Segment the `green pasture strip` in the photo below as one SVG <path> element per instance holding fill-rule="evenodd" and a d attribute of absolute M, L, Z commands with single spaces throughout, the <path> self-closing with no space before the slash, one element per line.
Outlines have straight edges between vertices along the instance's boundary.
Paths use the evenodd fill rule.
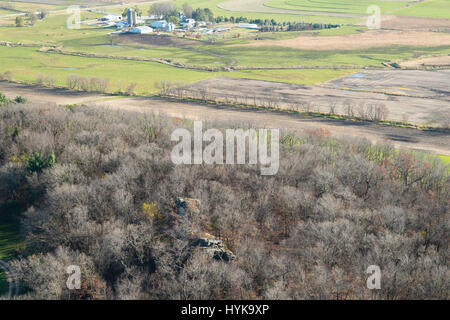
<path fill-rule="evenodd" d="M 205 80 L 214 76 L 213 72 L 204 72 L 177 68 L 154 62 L 148 62 L 100 58 L 92 58 L 71 56 L 52 53 L 37 52 L 36 48 L 18 47 L 0 47 L 0 59 L 4 62 L 0 67 L 0 72 L 11 71 L 15 80 L 31 83 L 36 82 L 38 75 L 53 75 L 57 86 L 65 87 L 67 76 L 73 74 L 94 77 L 109 78 L 111 82 L 110 91 L 115 92 L 120 88 L 128 85 L 133 82 L 137 83 L 137 92 L 141 94 L 156 93 L 154 83 L 161 80 L 178 81 L 189 83 Z M 199 46 L 206 51 L 216 52 L 227 58 L 237 59 L 237 66 L 262 67 L 323 66 L 334 65 L 368 65 L 381 66 L 381 62 L 412 56 L 414 48 L 382 48 L 366 52 L 358 51 L 339 52 L 325 51 L 308 51 L 277 47 L 230 47 L 218 45 Z M 302 69 L 298 70 L 243 70 L 227 73 L 226 76 L 241 78 L 247 78 L 280 82 L 304 84 L 319 83 L 355 71 L 349 69 L 341 70 L 319 69 L 315 70 Z M 430 52 L 450 51 L 450 48 L 437 47 L 425 49 Z M 190 63 L 195 64 L 195 60 L 185 59 Z"/>
<path fill-rule="evenodd" d="M 201 49 L 219 54 L 228 58 L 235 59 L 238 66 L 251 67 L 286 66 L 339 66 L 343 65 L 354 66 L 383 67 L 383 62 L 388 62 L 400 59 L 409 59 L 414 58 L 414 52 L 417 51 L 426 54 L 445 54 L 450 53 L 450 46 L 426 47 L 395 46 L 365 49 L 355 50 L 302 50 L 278 46 L 268 46 L 252 47 L 243 45 L 239 46 L 224 44 L 222 45 L 205 45 L 200 47 Z"/>
<path fill-rule="evenodd" d="M 51 75 L 55 80 L 55 86 L 66 87 L 67 83 L 67 77 L 72 74 L 81 76 L 105 78 L 110 78 L 110 92 L 117 92 L 120 88 L 124 89 L 132 83 L 137 83 L 136 93 L 141 94 L 155 93 L 157 90 L 154 83 L 162 80 L 173 81 L 180 81 L 186 83 L 193 83 L 213 77 L 214 73 L 188 70 L 173 67 L 154 62 L 147 62 L 123 60 L 100 58 L 91 58 L 39 52 L 35 48 L 19 47 L 0 47 L 0 59 L 3 63 L 0 67 L 0 72 L 11 71 L 14 81 L 20 81 L 28 83 L 35 83 L 39 74 L 46 75 Z"/>
<path fill-rule="evenodd" d="M 366 27 L 358 26 L 339 26 L 341 27 L 328 29 L 316 30 L 294 31 L 272 32 L 265 32 L 251 31 L 237 28 L 224 34 L 225 40 L 218 36 L 218 43 L 223 44 L 247 44 L 256 39 L 260 39 L 257 41 L 266 40 L 283 40 L 294 39 L 304 35 L 314 34 L 316 36 L 340 36 L 344 35 L 357 34 L 368 30 Z M 238 34 L 242 34 L 240 38 L 233 37 Z"/>
<path fill-rule="evenodd" d="M 72 2 L 65 5 L 63 4 L 52 4 L 44 3 L 22 2 L 16 2 L 18 1 L 10 2 L 6 1 L 6 2 L 11 4 L 15 10 L 23 12 L 37 11 L 42 10 L 44 9 L 49 11 L 52 10 L 60 10 L 68 7 L 68 5 L 75 4 L 76 4 L 75 1 L 70 1 Z"/>
<path fill-rule="evenodd" d="M 45 19 L 38 22 L 33 26 L 18 27 L 12 26 L 0 26 L 0 39 L 3 41 L 29 43 L 36 43 L 52 45 L 56 45 L 64 41 L 75 39 L 90 37 L 97 35 L 103 35 L 113 31 L 109 29 L 90 27 L 84 24 L 81 25 L 81 29 L 71 29 L 67 28 L 67 22 L 70 15 L 62 14 L 52 15 Z M 81 17 L 82 21 L 95 19 L 101 16 L 100 14 L 85 12 L 87 11 L 82 11 Z"/>
<path fill-rule="evenodd" d="M 12 10 L 8 10 L 1 8 L 0 9 L 0 16 L 8 15 L 12 14 L 16 14 L 17 12 Z"/>
<path fill-rule="evenodd" d="M 11 71 L 14 80 L 29 83 L 35 83 L 39 74 L 54 76 L 56 86 L 65 87 L 67 76 L 74 74 L 82 76 L 109 78 L 111 82 L 110 92 L 117 92 L 120 88 L 121 81 L 123 90 L 134 81 L 137 85 L 137 94 L 148 94 L 156 92 L 155 82 L 162 80 L 179 81 L 186 83 L 193 83 L 211 78 L 217 75 L 223 76 L 299 84 L 316 84 L 353 73 L 355 70 L 348 69 L 344 70 L 336 70 L 322 69 L 312 70 L 308 69 L 302 70 L 253 70 L 229 72 L 203 72 L 181 69 L 157 63 L 99 58 L 89 58 L 39 52 L 35 48 L 17 47 L 0 47 L 0 59 L 6 63 L 0 72 Z"/>
<path fill-rule="evenodd" d="M 427 0 L 392 12 L 392 14 L 401 15 L 420 17 L 429 18 L 439 18 L 450 19 L 450 0 Z"/>
<path fill-rule="evenodd" d="M 63 42 L 65 51 L 99 54 L 126 57 L 155 58 L 167 60 L 184 64 L 204 66 L 222 66 L 227 63 L 227 59 L 219 57 L 203 52 L 195 51 L 195 49 L 185 49 L 172 46 L 151 46 L 139 43 L 122 43 L 116 44 L 109 35 L 95 35 L 91 37 L 73 39 Z"/>

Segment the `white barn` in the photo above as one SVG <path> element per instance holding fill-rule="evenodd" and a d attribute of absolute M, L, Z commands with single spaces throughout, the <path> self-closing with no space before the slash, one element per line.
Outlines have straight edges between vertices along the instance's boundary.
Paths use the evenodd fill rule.
<path fill-rule="evenodd" d="M 127 32 L 134 34 L 145 34 L 152 33 L 153 31 L 153 29 L 147 26 L 139 26 L 141 27 L 137 27 L 133 28 Z"/>

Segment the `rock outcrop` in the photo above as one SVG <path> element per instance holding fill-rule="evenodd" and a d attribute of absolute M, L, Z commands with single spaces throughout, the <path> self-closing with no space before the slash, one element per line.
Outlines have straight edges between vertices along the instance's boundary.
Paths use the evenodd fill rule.
<path fill-rule="evenodd" d="M 191 198 L 184 198 L 178 197 L 176 201 L 177 211 L 177 215 L 184 223 L 188 225 L 188 230 L 186 230 L 186 237 L 191 240 L 189 247 L 197 247 L 201 249 L 212 258 L 216 260 L 229 262 L 236 258 L 232 251 L 228 249 L 222 240 L 208 233 L 200 231 L 197 219 L 200 213 L 200 207 L 201 203 L 200 200 Z M 187 220 L 180 218 L 182 217 L 187 218 Z"/>
<path fill-rule="evenodd" d="M 200 213 L 200 204 L 201 204 L 200 200 L 196 199 L 188 198 L 184 198 L 178 197 L 176 202 L 177 210 L 177 214 L 183 216 L 189 216 L 196 215 Z"/>
<path fill-rule="evenodd" d="M 229 262 L 236 258 L 232 251 L 226 248 L 221 239 L 213 238 L 199 238 L 191 243 L 191 246 L 198 247 L 205 251 L 209 255 L 216 260 Z"/>

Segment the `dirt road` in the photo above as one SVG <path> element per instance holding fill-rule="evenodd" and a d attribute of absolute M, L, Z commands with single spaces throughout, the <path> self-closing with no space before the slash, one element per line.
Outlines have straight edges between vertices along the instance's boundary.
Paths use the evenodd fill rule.
<path fill-rule="evenodd" d="M 229 121 L 250 124 L 258 128 L 279 128 L 299 132 L 303 132 L 320 128 L 328 130 L 333 135 L 337 137 L 347 137 L 360 138 L 364 137 L 375 143 L 390 143 L 396 147 L 414 150 L 426 151 L 439 154 L 450 155 L 449 134 L 437 132 L 426 132 L 413 129 L 394 127 L 381 126 L 368 123 L 358 123 L 346 121 L 331 120 L 300 116 L 295 116 L 272 112 L 256 111 L 234 110 L 226 108 L 220 108 L 198 104 L 171 102 L 155 98 L 132 97 L 128 98 L 121 98 L 98 95 L 91 95 L 83 93 L 74 93 L 64 90 L 39 88 L 0 82 L 0 91 L 10 97 L 21 95 L 33 102 L 45 104 L 62 104 L 87 103 L 115 110 L 124 110 L 165 114 L 172 117 L 187 118 L 195 120 L 216 121 Z"/>

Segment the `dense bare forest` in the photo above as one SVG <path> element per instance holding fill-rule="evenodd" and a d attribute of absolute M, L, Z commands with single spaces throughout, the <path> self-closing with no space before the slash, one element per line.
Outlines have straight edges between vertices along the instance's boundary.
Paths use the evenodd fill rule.
<path fill-rule="evenodd" d="M 192 123 L 188 120 L 148 114 L 115 111 L 83 106 L 53 107 L 21 104 L 0 107 L 0 211 L 3 216 L 20 218 L 23 237 L 27 244 L 11 264 L 20 281 L 22 298 L 55 299 L 417 299 L 450 298 L 448 258 L 450 179 L 443 164 L 430 156 L 399 151 L 389 145 L 374 145 L 364 140 L 336 140 L 323 130 L 307 132 L 301 135 L 283 132 L 280 154 L 280 169 L 276 176 L 261 176 L 258 167 L 247 165 L 174 165 L 170 159 L 172 131 L 181 126 L 192 130 Z M 199 248 L 189 245 L 195 232 L 207 232 L 221 238 L 237 258 L 230 262 L 213 260 Z M 198 198 L 198 214 L 189 218 L 177 215 L 177 197 Z M 66 267 L 78 264 L 82 272 L 82 290 L 68 291 Z M 368 265 L 379 265 L 382 271 L 381 290 L 367 290 Z M 207 123 L 214 128 L 243 127 L 243 124 Z"/>

